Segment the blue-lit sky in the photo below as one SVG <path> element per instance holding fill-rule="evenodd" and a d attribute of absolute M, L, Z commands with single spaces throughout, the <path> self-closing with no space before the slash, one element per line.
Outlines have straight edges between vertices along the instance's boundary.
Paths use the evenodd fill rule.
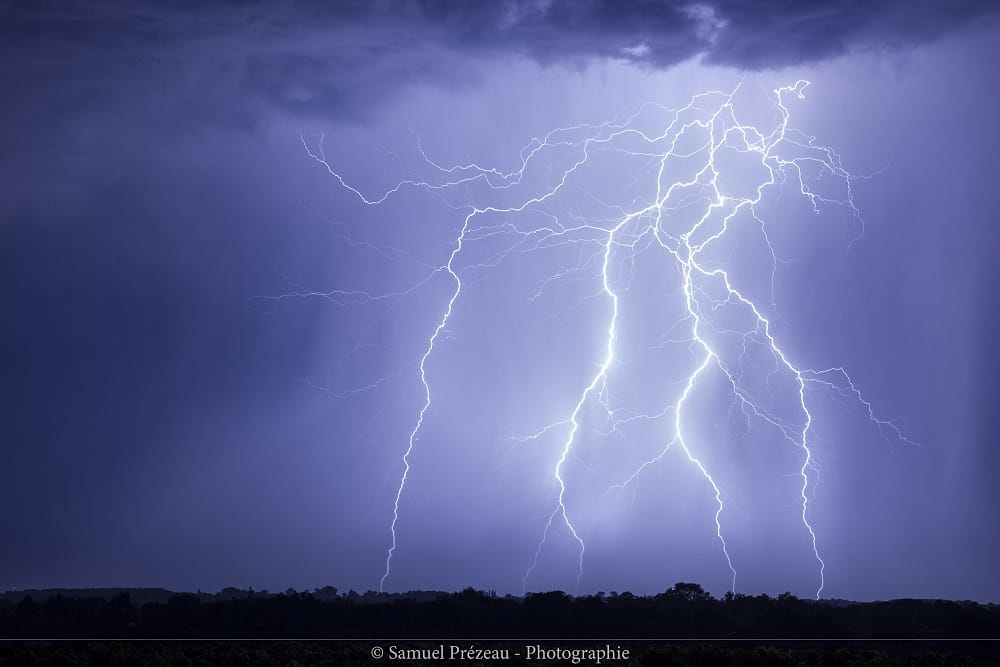
<path fill-rule="evenodd" d="M 0 337 L 3 377 L 0 588 L 122 585 L 212 590 L 227 586 L 409 590 L 414 588 L 656 592 L 685 579 L 721 594 L 732 586 L 727 551 L 741 592 L 815 594 L 820 580 L 808 526 L 824 565 L 824 598 L 940 597 L 1000 601 L 996 475 L 997 273 L 992 253 L 1000 237 L 990 181 L 1000 139 L 995 123 L 998 28 L 991 3 L 796 3 L 788 8 L 723 1 L 712 3 L 410 3 L 264 6 L 221 3 L 196 9 L 181 3 L 9 3 L 1 12 L 0 270 L 8 288 Z M 608 230 L 655 199 L 664 144 L 644 144 L 635 133 L 579 151 L 585 137 L 608 137 L 587 126 L 559 133 L 530 159 L 518 184 L 494 175 L 440 188 L 478 171 L 440 169 L 472 164 L 509 173 L 553 129 L 622 122 L 655 137 L 698 92 L 735 90 L 733 113 L 766 134 L 782 124 L 773 90 L 808 79 L 803 98 L 785 93 L 789 128 L 835 149 L 848 172 L 856 219 L 842 177 L 804 162 L 809 190 L 840 202 L 812 205 L 793 179 L 771 188 L 698 260 L 705 271 L 720 269 L 762 313 L 779 348 L 796 369 L 844 368 L 881 425 L 836 373 L 842 394 L 814 380 L 804 383 L 809 412 L 806 527 L 801 517 L 803 448 L 737 398 L 730 381 L 795 436 L 804 426 L 794 374 L 779 364 L 746 308 L 725 299 L 707 275 L 690 284 L 706 319 L 696 338 L 685 305 L 683 264 L 635 222 L 607 250 Z M 752 198 L 768 171 L 736 149 L 718 152 L 719 195 Z M 715 196 L 706 181 L 662 205 L 660 228 L 668 239 L 705 214 Z M 684 132 L 660 182 L 664 189 L 704 167 L 706 133 Z M 395 551 L 384 581 L 394 506 L 412 433 L 410 469 L 399 500 Z M 704 119 L 722 104 L 717 93 L 682 118 Z M 817 154 L 788 142 L 772 147 L 785 160 Z M 460 252 L 452 255 L 467 217 L 487 207 L 518 210 L 474 214 Z M 613 359 L 604 366 L 614 318 Z"/>

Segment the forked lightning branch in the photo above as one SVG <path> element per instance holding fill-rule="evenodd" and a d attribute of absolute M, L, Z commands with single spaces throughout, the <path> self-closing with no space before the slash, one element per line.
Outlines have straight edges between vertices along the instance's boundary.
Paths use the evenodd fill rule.
<path fill-rule="evenodd" d="M 526 553 L 523 586 L 526 592 L 557 527 L 566 531 L 573 544 L 577 586 L 586 568 L 587 536 L 578 528 L 580 516 L 566 492 L 574 482 L 566 468 L 585 432 L 583 415 L 588 406 L 605 408 L 613 424 L 640 418 L 664 419 L 665 428 L 652 454 L 607 490 L 629 488 L 671 451 L 680 452 L 714 508 L 713 529 L 732 590 L 738 590 L 739 557 L 728 544 L 726 491 L 703 455 L 711 443 L 697 437 L 691 395 L 712 376 L 720 377 L 732 403 L 750 423 L 757 423 L 796 453 L 798 529 L 811 548 L 817 598 L 826 584 L 822 528 L 813 521 L 812 507 L 819 470 L 814 457 L 813 402 L 831 394 L 852 400 L 880 433 L 906 440 L 894 423 L 880 418 L 843 368 L 810 368 L 807 360 L 793 358 L 775 332 L 767 307 L 736 279 L 718 252 L 738 227 L 752 225 L 770 256 L 769 277 L 772 282 L 778 258 L 768 232 L 768 217 L 764 199 L 773 190 L 803 199 L 816 215 L 832 207 L 849 213 L 859 240 L 865 227 L 851 187 L 858 177 L 846 170 L 837 152 L 791 125 L 793 104 L 800 104 L 809 82 L 801 80 L 770 93 L 768 122 L 756 125 L 742 120 L 738 101 L 742 82 L 729 91 L 704 91 L 676 110 L 652 104 L 621 121 L 558 128 L 522 147 L 516 169 L 506 171 L 474 163 L 443 167 L 418 145 L 420 159 L 434 177 L 403 180 L 375 194 L 351 183 L 349 156 L 328 155 L 322 139 L 301 139 L 306 152 L 365 206 L 376 207 L 412 188 L 442 194 L 486 193 L 481 203 L 461 203 L 462 217 L 447 254 L 423 279 L 403 290 L 389 293 L 343 290 L 324 292 L 297 291 L 277 297 L 324 296 L 342 305 L 408 297 L 435 276 L 446 276 L 451 286 L 433 327 L 427 331 L 418 366 L 421 399 L 405 441 L 400 443 L 402 473 L 391 500 L 392 512 L 380 592 L 389 581 L 398 545 L 397 527 L 406 519 L 407 482 L 428 414 L 435 409 L 435 360 L 463 291 L 462 255 L 475 244 L 487 244 L 500 235 L 513 235 L 517 242 L 477 269 L 490 270 L 510 254 L 577 243 L 584 239 L 597 246 L 592 258 L 599 268 L 595 293 L 608 304 L 607 316 L 596 325 L 604 344 L 594 372 L 577 390 L 575 401 L 537 432 L 521 436 L 521 442 L 557 437 L 560 445 L 549 465 L 555 491 L 533 553 Z M 621 417 L 608 400 L 610 373 L 619 352 L 621 300 L 626 289 L 615 266 L 649 251 L 662 256 L 664 279 L 671 280 L 684 305 L 677 321 L 660 335 L 686 347 L 693 360 L 674 397 L 653 414 L 634 410 Z M 589 219 L 576 215 L 552 215 L 549 203 L 582 190 L 595 154 L 609 151 L 640 158 L 653 167 L 636 171 L 634 184 L 652 195 L 632 198 L 632 208 L 608 204 L 614 216 Z M 791 410 L 775 410 L 772 382 L 785 382 L 794 398 Z M 528 172 L 542 161 L 551 172 L 542 185 L 521 196 L 529 186 Z M 763 385 L 744 361 L 765 356 L 770 366 Z M 723 152 L 751 160 L 754 168 L 735 175 Z M 518 223 L 529 214 L 546 208 L 551 224 Z M 554 266 L 545 286 L 566 279 L 566 268 Z M 756 177 L 751 187 L 729 188 L 727 182 Z M 662 121 L 656 131 L 648 130 L 650 114 Z M 501 225 L 480 223 L 499 214 L 505 219 Z M 816 183 L 839 183 L 838 195 Z"/>

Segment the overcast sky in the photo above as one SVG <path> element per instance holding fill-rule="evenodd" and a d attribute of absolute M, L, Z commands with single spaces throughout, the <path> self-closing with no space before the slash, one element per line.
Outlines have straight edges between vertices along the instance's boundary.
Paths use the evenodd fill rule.
<path fill-rule="evenodd" d="M 603 121 L 626 122 L 655 137 L 698 92 L 740 90 L 732 103 L 742 121 L 768 132 L 782 121 L 772 90 L 808 79 L 803 98 L 785 94 L 791 126 L 838 151 L 857 207 L 822 202 L 818 216 L 792 180 L 774 188 L 705 255 L 704 267 L 724 269 L 768 319 L 775 341 L 797 368 L 844 368 L 862 395 L 811 383 L 807 515 L 825 566 L 823 596 L 847 598 L 938 597 L 1000 601 L 997 454 L 997 223 L 990 180 L 1000 141 L 996 123 L 997 4 L 990 2 L 733 2 L 381 2 L 369 3 L 9 2 L 0 8 L 0 275 L 7 286 L 0 337 L 1 588 L 121 585 L 213 590 L 226 586 L 377 589 L 383 577 L 403 456 L 416 429 L 386 590 L 479 588 L 657 592 L 680 580 L 698 581 L 718 596 L 731 587 L 728 553 L 740 592 L 816 594 L 819 568 L 800 510 L 804 450 L 736 399 L 722 365 L 740 365 L 740 386 L 794 432 L 804 425 L 792 377 L 757 338 L 713 339 L 720 360 L 694 381 L 682 428 L 687 446 L 720 488 L 722 551 L 713 488 L 677 445 L 634 479 L 630 475 L 674 439 L 676 403 L 704 357 L 685 316 L 681 265 L 628 228 L 608 256 L 609 286 L 622 297 L 614 364 L 586 396 L 605 359 L 612 304 L 602 277 L 608 228 L 655 195 L 661 144 L 645 145 L 633 134 L 600 145 L 555 189 Z M 497 174 L 442 188 L 479 167 L 512 173 L 551 130 L 583 124 L 539 151 L 515 186 Z M 721 187 L 752 195 L 763 171 L 720 153 Z M 822 170 L 805 174 L 815 192 L 844 200 L 845 180 Z M 696 129 L 683 136 L 676 175 L 705 158 Z M 717 330 L 748 327 L 747 312 L 731 305 L 709 312 Z M 684 226 L 707 199 L 669 201 L 666 223 Z M 453 255 L 469 213 L 489 206 L 518 211 L 472 215 L 468 241 Z M 571 434 L 562 476 L 566 517 L 559 512 L 556 466 Z M 718 284 L 703 276 L 697 298 L 719 299 Z M 789 159 L 811 154 L 799 144 L 774 147 Z M 579 547 L 570 524 L 587 547 L 578 580 Z M 433 401 L 425 406 L 420 361 Z M 555 238 L 538 229 L 578 228 Z M 541 205 L 519 205 L 556 189 Z M 718 108 L 718 95 L 691 116 Z"/>

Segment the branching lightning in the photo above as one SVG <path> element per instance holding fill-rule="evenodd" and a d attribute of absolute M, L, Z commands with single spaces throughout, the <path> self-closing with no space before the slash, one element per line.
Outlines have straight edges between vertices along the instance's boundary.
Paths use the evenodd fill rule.
<path fill-rule="evenodd" d="M 421 189 L 442 195 L 459 191 L 466 197 L 472 184 L 498 196 L 496 202 L 447 206 L 463 210 L 464 219 L 444 262 L 430 268 L 422 279 L 402 289 L 383 293 L 354 290 L 312 291 L 300 288 L 272 298 L 321 297 L 343 306 L 401 299 L 443 274 L 452 282 L 451 293 L 421 351 L 418 367 L 423 396 L 401 457 L 402 472 L 394 497 L 388 550 L 378 589 L 382 590 L 390 578 L 412 457 L 433 404 L 433 357 L 462 294 L 467 273 L 495 267 L 510 255 L 561 245 L 590 244 L 597 249 L 589 256 L 583 252 L 577 268 L 557 268 L 528 301 L 538 298 L 550 285 L 591 264 L 599 266 L 600 283 L 592 297 L 606 302 L 610 312 L 602 328 L 604 344 L 601 360 L 571 407 L 531 435 L 515 438 L 520 444 L 561 433 L 561 447 L 551 469 L 557 492 L 522 582 L 525 592 L 557 525 L 567 529 L 575 549 L 577 587 L 584 575 L 586 544 L 567 493 L 572 483 L 566 468 L 582 433 L 582 414 L 592 402 L 606 410 L 613 432 L 633 420 L 673 417 L 663 447 L 616 483 L 610 483 L 604 495 L 634 485 L 651 466 L 662 463 L 669 452 L 679 450 L 702 481 L 714 505 L 714 529 L 735 592 L 738 570 L 725 538 L 726 494 L 700 453 L 711 445 L 692 435 L 691 396 L 709 374 L 719 372 L 732 391 L 733 404 L 749 420 L 757 420 L 799 452 L 801 528 L 815 558 L 817 598 L 825 586 L 826 565 L 810 507 L 819 468 L 812 447 L 811 387 L 855 401 L 882 434 L 909 442 L 895 424 L 879 417 L 843 367 L 813 370 L 794 363 L 773 335 L 771 321 L 747 290 L 736 286 L 730 271 L 709 256 L 735 225 L 752 220 L 771 255 L 771 306 L 777 258 L 761 208 L 766 193 L 792 185 L 818 215 L 825 207 L 842 207 L 851 213 L 859 240 L 865 229 L 850 185 L 858 177 L 845 169 L 837 152 L 791 127 L 787 97 L 803 98 L 807 80 L 773 90 L 774 121 L 764 130 L 739 121 L 734 102 L 743 82 L 731 90 L 703 92 L 675 111 L 651 104 L 622 121 L 558 128 L 524 146 L 516 169 L 508 172 L 474 163 L 445 167 L 427 155 L 417 136 L 417 152 L 433 177 L 403 180 L 378 195 L 367 195 L 350 183 L 327 157 L 323 141 L 301 140 L 307 153 L 365 206 L 377 206 L 406 189 Z M 679 275 L 678 293 L 685 303 L 682 318 L 662 334 L 662 344 L 686 345 L 694 363 L 674 399 L 653 414 L 629 412 L 612 405 L 609 386 L 618 351 L 620 299 L 628 287 L 615 272 L 615 262 L 651 250 L 662 253 Z M 657 161 L 655 196 L 635 199 L 633 210 L 601 203 L 613 216 L 585 219 L 568 212 L 556 216 L 542 207 L 567 189 L 598 148 Z M 735 195 L 720 184 L 723 150 L 753 157 L 764 173 L 751 195 Z M 546 156 L 559 152 L 573 156 L 545 186 L 523 196 L 515 205 L 501 205 L 499 195 L 515 197 L 530 186 L 527 171 Z M 764 349 L 773 366 L 766 379 L 768 398 L 750 386 L 743 367 L 745 357 Z M 488 261 L 462 267 L 464 248 L 502 236 L 515 238 L 515 243 L 494 253 Z M 772 405 L 771 383 L 787 377 L 796 395 L 794 415 L 784 415 Z M 814 187 L 813 172 L 842 183 L 844 196 L 832 196 Z M 669 182 L 670 165 L 679 160 L 699 161 L 691 176 Z M 648 111 L 663 117 L 662 132 L 650 134 L 640 129 L 639 117 Z M 530 211 L 551 217 L 551 224 L 519 227 L 517 215 Z M 719 312 L 733 312 L 750 322 L 740 330 L 720 323 Z M 733 360 L 719 341 L 737 340 L 743 351 Z M 485 216 L 504 216 L 501 224 L 480 223 Z M 370 391 L 387 379 L 381 378 L 354 391 Z M 685 221 L 685 211 L 702 210 L 693 221 Z M 383 247 L 384 256 L 397 256 L 401 251 Z"/>

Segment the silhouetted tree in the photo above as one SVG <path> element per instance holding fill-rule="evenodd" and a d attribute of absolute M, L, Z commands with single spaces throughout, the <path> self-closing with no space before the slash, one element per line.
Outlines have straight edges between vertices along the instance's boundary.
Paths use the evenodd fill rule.
<path fill-rule="evenodd" d="M 696 583 L 682 582 L 678 582 L 671 588 L 666 591 L 664 595 L 669 599 L 680 600 L 686 602 L 700 602 L 714 600 L 710 594 L 704 590 L 702 586 Z"/>

